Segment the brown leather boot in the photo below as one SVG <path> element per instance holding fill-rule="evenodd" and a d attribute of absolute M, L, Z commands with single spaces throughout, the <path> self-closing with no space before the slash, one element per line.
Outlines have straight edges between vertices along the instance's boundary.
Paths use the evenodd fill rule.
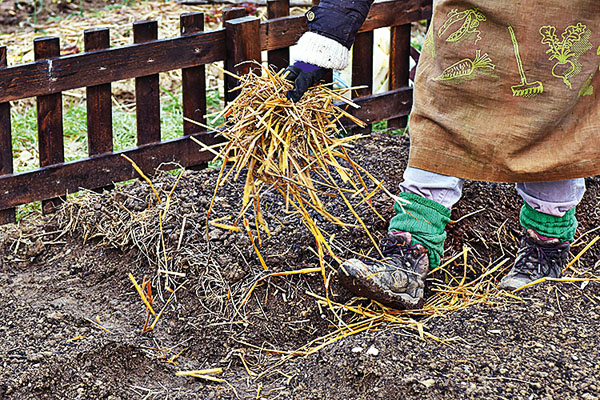
<path fill-rule="evenodd" d="M 385 258 L 381 260 L 363 259 L 349 259 L 341 265 L 339 274 L 342 284 L 353 293 L 359 296 L 366 297 L 397 309 L 417 309 L 422 307 L 424 300 L 424 288 L 426 276 L 429 271 L 429 263 L 428 250 L 420 244 L 411 245 L 412 237 L 410 233 L 390 231 L 380 243 L 380 247 Z"/>

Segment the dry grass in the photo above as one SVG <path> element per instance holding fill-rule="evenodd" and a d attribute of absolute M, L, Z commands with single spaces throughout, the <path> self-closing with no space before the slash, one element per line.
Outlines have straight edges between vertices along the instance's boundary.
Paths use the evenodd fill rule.
<path fill-rule="evenodd" d="M 252 73 L 242 77 L 236 77 L 239 81 L 239 94 L 215 119 L 225 116 L 226 121 L 220 128 L 220 133 L 226 140 L 219 153 L 197 142 L 204 148 L 214 152 L 223 162 L 207 218 L 209 219 L 215 198 L 224 184 L 230 179 L 236 181 L 241 175 L 245 183 L 239 212 L 231 225 L 222 227 L 238 231 L 241 224 L 250 238 L 264 269 L 268 269 L 259 251 L 262 234 L 271 235 L 261 207 L 261 195 L 271 191 L 277 191 L 285 198 L 285 213 L 295 212 L 301 215 L 306 226 L 314 236 L 323 277 L 326 281 L 325 255 L 341 261 L 312 217 L 317 214 L 334 224 L 345 227 L 361 227 L 377 248 L 376 241 L 348 198 L 353 197 L 360 199 L 359 203 L 370 204 L 370 199 L 383 185 L 350 157 L 347 149 L 362 136 L 339 136 L 341 118 L 346 118 L 364 128 L 363 123 L 335 104 L 340 101 L 351 107 L 358 107 L 337 91 L 322 85 L 311 88 L 297 104 L 292 102 L 285 96 L 292 87 L 281 72 L 277 74 L 264 68 L 261 76 Z M 324 205 L 328 197 L 341 197 L 353 219 L 345 221 L 333 215 Z M 251 232 L 246 214 L 252 205 L 256 231 Z"/>

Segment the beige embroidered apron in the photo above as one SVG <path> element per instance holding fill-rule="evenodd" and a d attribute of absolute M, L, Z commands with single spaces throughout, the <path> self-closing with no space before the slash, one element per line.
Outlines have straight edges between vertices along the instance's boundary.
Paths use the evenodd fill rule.
<path fill-rule="evenodd" d="M 441 1 L 434 1 L 433 19 L 423 47 L 415 84 L 414 105 L 409 124 L 411 145 L 409 165 L 438 173 L 471 179 L 512 182 L 560 180 L 600 174 L 600 0 L 548 1 L 539 0 L 523 1 Z"/>

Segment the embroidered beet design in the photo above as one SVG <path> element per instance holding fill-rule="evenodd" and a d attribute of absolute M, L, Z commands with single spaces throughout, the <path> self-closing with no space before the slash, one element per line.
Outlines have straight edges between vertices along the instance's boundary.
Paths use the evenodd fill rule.
<path fill-rule="evenodd" d="M 552 68 L 552 76 L 562 79 L 566 86 L 572 89 L 571 79 L 582 71 L 582 66 L 578 61 L 580 56 L 593 47 L 589 40 L 591 33 L 587 26 L 581 23 L 577 23 L 577 25 L 571 25 L 567 27 L 561 35 L 562 39 L 561 41 L 556 34 L 556 27 L 548 25 L 540 28 L 539 32 L 542 37 L 541 43 L 549 45 L 549 48 L 546 53 L 550 54 L 549 61 L 556 60 Z"/>

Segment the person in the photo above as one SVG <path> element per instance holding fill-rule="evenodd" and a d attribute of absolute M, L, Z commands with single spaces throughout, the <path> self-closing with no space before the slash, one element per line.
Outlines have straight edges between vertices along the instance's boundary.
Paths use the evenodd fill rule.
<path fill-rule="evenodd" d="M 600 127 L 600 56 L 600 8 L 595 0 L 515 2 L 497 2 L 434 0 L 431 26 L 426 35 L 415 79 L 413 107 L 409 122 L 411 143 L 408 164 L 387 235 L 380 241 L 384 259 L 355 258 L 345 261 L 340 268 L 340 281 L 353 292 L 399 309 L 413 309 L 423 307 L 426 274 L 440 263 L 451 209 L 461 196 L 464 179 L 516 183 L 516 190 L 524 201 L 519 217 L 524 232 L 512 270 L 500 281 L 500 289 L 514 290 L 543 277 L 559 277 L 564 268 L 577 226 L 575 210 L 585 191 L 584 177 L 600 173 L 600 147 L 595 145 Z M 308 88 L 316 83 L 327 69 L 342 69 L 346 67 L 354 37 L 367 16 L 372 0 L 322 0 L 305 14 L 310 29 L 298 41 L 294 59 L 287 70 L 294 87 L 287 95 L 293 101 L 299 101 Z"/>

